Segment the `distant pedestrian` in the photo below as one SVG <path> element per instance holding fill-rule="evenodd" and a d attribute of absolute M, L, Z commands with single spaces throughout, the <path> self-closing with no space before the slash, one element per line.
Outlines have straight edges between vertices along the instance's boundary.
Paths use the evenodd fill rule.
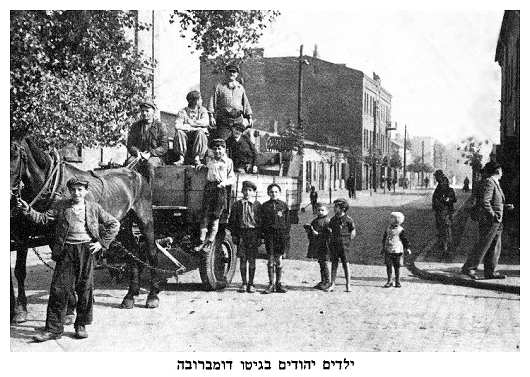
<path fill-rule="evenodd" d="M 389 192 L 391 191 L 392 183 L 392 179 L 393 178 L 389 177 L 386 179 L 387 187 L 387 188 Z"/>
<path fill-rule="evenodd" d="M 356 184 L 354 176 L 352 172 L 346 181 L 346 187 L 348 191 L 349 198 L 352 199 L 356 199 L 356 191 L 355 184 Z"/>
<path fill-rule="evenodd" d="M 261 205 L 260 217 L 262 222 L 262 232 L 268 257 L 268 269 L 269 285 L 263 293 L 268 294 L 273 292 L 286 293 L 286 289 L 281 285 L 282 271 L 282 258 L 289 246 L 290 240 L 290 228 L 289 209 L 286 203 L 280 199 L 281 188 L 278 184 L 274 183 L 268 186 L 267 191 L 270 199 Z M 276 274 L 276 281 L 274 284 L 274 277 Z"/>
<path fill-rule="evenodd" d="M 469 182 L 470 184 L 469 178 L 466 176 L 464 180 L 463 187 L 463 191 L 466 193 L 470 191 Z"/>
<path fill-rule="evenodd" d="M 430 183 L 430 179 L 427 177 L 425 177 L 424 180 L 424 187 L 427 188 L 428 188 Z"/>
<path fill-rule="evenodd" d="M 314 186 L 311 186 L 310 196 L 310 200 L 312 207 L 313 215 L 316 215 L 317 213 L 317 207 L 316 207 L 318 200 L 318 194 L 316 191 Z"/>
<path fill-rule="evenodd" d="M 325 291 L 334 291 L 339 259 L 341 261 L 345 275 L 346 283 L 346 291 L 350 293 L 350 271 L 348 261 L 348 254 L 350 250 L 351 242 L 354 238 L 356 234 L 355 226 L 352 218 L 345 213 L 350 209 L 346 199 L 338 199 L 334 201 L 334 209 L 335 215 L 331 218 L 329 228 L 330 226 L 331 234 L 329 247 L 330 249 L 330 259 L 332 264 L 330 285 Z"/>
<path fill-rule="evenodd" d="M 453 251 L 452 229 L 454 209 L 454 203 L 457 201 L 454 189 L 449 186 L 449 179 L 445 176 L 438 176 L 438 184 L 432 196 L 432 208 L 435 212 L 435 217 L 438 240 L 438 245 L 441 253 L 439 258 L 443 259 L 448 256 L 448 253 Z"/>
<path fill-rule="evenodd" d="M 395 287 L 397 288 L 401 287 L 400 280 L 400 268 L 404 255 L 410 254 L 409 242 L 406 237 L 404 228 L 402 226 L 405 218 L 402 212 L 392 212 L 390 215 L 390 224 L 386 229 L 383 236 L 382 247 L 381 253 L 384 257 L 387 274 L 387 283 L 382 287 L 387 288 L 392 286 L 392 269 L 394 269 L 395 281 Z"/>
<path fill-rule="evenodd" d="M 307 258 L 317 259 L 320 269 L 321 281 L 313 288 L 326 290 L 328 288 L 330 279 L 327 262 L 329 251 L 329 238 L 330 234 L 328 212 L 326 205 L 322 203 L 316 203 L 315 207 L 317 208 L 317 217 L 309 224 L 304 224 L 309 240 Z"/>
<path fill-rule="evenodd" d="M 397 180 L 395 176 L 392 180 L 393 193 L 394 192 L 395 192 L 397 181 Z"/>
<path fill-rule="evenodd" d="M 260 242 L 261 222 L 259 217 L 260 213 L 261 205 L 256 199 L 255 195 L 257 187 L 252 181 L 243 181 L 242 188 L 243 198 L 237 201 L 232 208 L 229 221 L 229 228 L 231 232 L 233 242 L 237 247 L 237 255 L 240 259 L 240 268 L 242 283 L 239 292 L 255 293 L 254 280 L 256 265 L 256 259 Z M 247 278 L 247 261 L 248 263 L 248 281 Z"/>

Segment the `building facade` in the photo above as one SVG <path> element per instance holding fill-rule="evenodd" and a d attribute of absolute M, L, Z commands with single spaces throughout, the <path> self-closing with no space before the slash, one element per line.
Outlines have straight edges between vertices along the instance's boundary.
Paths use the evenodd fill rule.
<path fill-rule="evenodd" d="M 381 86 L 379 79 L 370 77 L 360 71 L 347 67 L 343 64 L 331 63 L 316 57 L 303 56 L 303 60 L 309 63 L 303 65 L 302 80 L 301 109 L 300 113 L 306 139 L 313 142 L 339 147 L 344 153 L 355 148 L 360 151 L 357 158 L 351 158 L 349 162 L 359 165 L 357 179 L 358 189 L 368 189 L 372 179 L 372 169 L 366 158 L 372 153 L 381 157 L 389 152 L 389 136 L 386 129 L 391 120 L 391 94 Z M 244 86 L 252 108 L 255 128 L 263 131 L 280 133 L 290 124 L 297 123 L 298 115 L 299 57 L 263 57 L 263 49 L 257 49 L 241 66 L 240 78 Z M 204 98 L 211 96 L 216 83 L 222 79 L 221 75 L 214 72 L 211 63 L 201 61 L 200 86 Z M 380 158 L 375 171 L 379 185 L 382 172 Z M 374 135 L 374 121 L 376 125 Z"/>
<path fill-rule="evenodd" d="M 501 101 L 500 122 L 500 144 L 496 150 L 496 158 L 503 168 L 503 175 L 502 182 L 504 191 L 508 199 L 518 207 L 519 203 L 520 155 L 520 10 L 506 10 L 504 15 L 496 49 L 495 61 L 501 66 Z"/>

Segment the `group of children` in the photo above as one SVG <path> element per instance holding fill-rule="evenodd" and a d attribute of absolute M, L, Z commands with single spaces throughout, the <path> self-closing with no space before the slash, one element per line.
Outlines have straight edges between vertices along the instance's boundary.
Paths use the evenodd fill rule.
<path fill-rule="evenodd" d="M 45 213 L 36 212 L 24 200 L 18 199 L 17 207 L 32 222 L 42 224 L 55 223 L 56 228 L 54 241 L 52 245 L 52 259 L 57 262 L 51 285 L 45 329 L 33 338 L 39 342 L 61 338 L 64 328 L 68 298 L 74 289 L 78 296 L 75 329 L 77 338 L 89 337 L 85 327 L 92 322 L 94 258 L 93 254 L 108 247 L 117 235 L 120 226 L 118 221 L 94 202 L 85 200 L 88 190 L 88 182 L 75 177 L 66 182 L 71 197 L 60 201 Z M 269 285 L 262 293 L 285 293 L 286 289 L 281 282 L 283 269 L 282 258 L 289 246 L 290 238 L 290 218 L 288 205 L 280 199 L 281 187 L 274 183 L 266 187 L 270 200 L 260 204 L 256 199 L 256 184 L 245 180 L 242 185 L 243 197 L 233 205 L 228 226 L 239 257 L 242 282 L 239 292 L 255 293 L 254 280 L 258 248 L 263 238 L 268 257 L 268 271 Z M 350 207 L 346 199 L 337 199 L 334 203 L 334 216 L 329 220 L 327 207 L 321 203 L 312 203 L 317 216 L 311 223 L 305 225 L 310 242 L 307 257 L 317 259 L 320 266 L 321 280 L 315 287 L 329 292 L 334 289 L 339 260 L 342 264 L 346 280 L 346 291 L 350 291 L 350 274 L 348 260 L 350 245 L 356 234 L 354 222 L 346 213 Z M 196 252 L 207 251 L 214 243 L 219 225 L 219 219 L 226 206 L 226 187 L 233 184 L 235 178 L 232 160 L 226 156 L 226 145 L 224 139 L 214 139 L 212 143 L 213 157 L 205 167 L 207 171 L 207 183 L 204 191 L 203 216 L 200 226 L 199 242 L 194 249 Z M 391 222 L 384 233 L 382 250 L 387 268 L 388 280 L 384 287 L 391 287 L 392 267 L 395 272 L 395 286 L 400 288 L 399 269 L 403 254 L 411 251 L 402 226 L 404 215 L 394 211 L 391 215 Z M 328 256 L 331 261 L 331 278 L 327 265 Z"/>

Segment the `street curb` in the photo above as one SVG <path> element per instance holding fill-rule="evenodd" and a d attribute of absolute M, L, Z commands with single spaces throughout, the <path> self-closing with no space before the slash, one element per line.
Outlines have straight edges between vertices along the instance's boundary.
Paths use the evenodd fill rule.
<path fill-rule="evenodd" d="M 518 294 L 520 295 L 520 286 L 512 286 L 476 280 L 470 280 L 470 279 L 453 276 L 449 276 L 439 273 L 429 272 L 416 266 L 416 260 L 419 256 L 432 250 L 436 243 L 436 239 L 430 240 L 424 249 L 412 255 L 411 262 L 405 267 L 414 275 L 425 280 L 437 281 L 442 283 L 481 289 L 493 290 L 502 292 Z M 466 204 L 471 201 L 473 197 L 470 195 L 458 209 L 455 214 L 459 214 L 463 208 L 467 208 Z"/>

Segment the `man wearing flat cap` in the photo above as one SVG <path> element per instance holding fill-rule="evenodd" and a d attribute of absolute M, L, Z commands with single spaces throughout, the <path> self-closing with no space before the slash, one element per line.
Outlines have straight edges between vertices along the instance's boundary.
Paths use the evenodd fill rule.
<path fill-rule="evenodd" d="M 162 165 L 168 150 L 168 133 L 166 127 L 159 121 L 154 119 L 155 105 L 151 100 L 140 101 L 140 119 L 131 125 L 127 141 L 127 150 L 131 156 L 127 159 L 126 166 L 134 160 L 139 157 L 139 172 L 146 177 L 152 182 L 155 168 Z"/>
<path fill-rule="evenodd" d="M 239 73 L 239 67 L 233 64 L 226 65 L 224 80 L 216 85 L 214 92 L 209 102 L 208 109 L 211 125 L 216 127 L 214 137 L 226 140 L 230 137 L 232 128 L 238 125 L 242 125 L 245 127 L 252 127 L 252 111 L 244 88 L 237 80 Z"/>
<path fill-rule="evenodd" d="M 244 133 L 245 127 L 242 125 L 237 125 L 232 130 L 232 136 L 229 137 L 227 141 L 227 148 L 229 152 L 229 155 L 233 161 L 235 171 L 242 173 L 257 173 L 256 159 L 257 153 L 255 146 L 248 135 Z"/>
<path fill-rule="evenodd" d="M 174 152 L 178 157 L 176 164 L 183 163 L 189 151 L 191 162 L 197 166 L 204 158 L 208 150 L 209 118 L 206 108 L 202 106 L 202 99 L 199 91 L 192 91 L 187 94 L 186 99 L 189 105 L 178 112 L 175 125 Z M 188 148 L 189 141 L 191 148 Z"/>
<path fill-rule="evenodd" d="M 462 272 L 473 279 L 477 279 L 476 270 L 483 259 L 484 266 L 484 279 L 504 279 L 505 276 L 495 271 L 502 248 L 501 238 L 503 227 L 502 221 L 503 221 L 504 210 L 513 210 L 513 204 L 505 204 L 505 197 L 499 183 L 502 176 L 502 167 L 496 162 L 490 161 L 485 165 L 484 170 L 486 177 L 480 186 L 477 198 L 479 233 L 478 240 L 473 250 L 468 254 L 467 259 L 462 268 Z"/>

